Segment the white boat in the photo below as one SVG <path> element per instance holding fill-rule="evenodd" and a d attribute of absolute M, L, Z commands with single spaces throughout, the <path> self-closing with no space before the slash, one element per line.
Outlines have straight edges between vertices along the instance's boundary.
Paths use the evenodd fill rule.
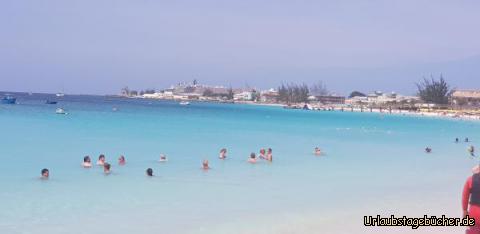
<path fill-rule="evenodd" d="M 190 102 L 186 101 L 182 101 L 178 104 L 183 105 L 190 105 Z"/>
<path fill-rule="evenodd" d="M 56 96 L 58 97 L 62 97 L 66 95 L 63 93 L 57 93 Z"/>
<path fill-rule="evenodd" d="M 67 112 L 62 108 L 57 108 L 56 110 L 56 114 L 67 114 Z"/>

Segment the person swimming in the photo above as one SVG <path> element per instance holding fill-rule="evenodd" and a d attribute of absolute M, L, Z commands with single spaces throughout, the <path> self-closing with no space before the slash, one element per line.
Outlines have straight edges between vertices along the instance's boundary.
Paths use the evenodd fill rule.
<path fill-rule="evenodd" d="M 219 159 L 226 159 L 227 155 L 227 149 L 225 148 L 223 148 L 220 150 Z"/>
<path fill-rule="evenodd" d="M 101 156 L 100 154 L 98 160 L 96 164 L 99 166 L 103 166 L 106 162 L 105 155 L 101 154 Z"/>
<path fill-rule="evenodd" d="M 322 155 L 320 154 L 322 153 L 320 148 L 318 147 L 317 146 L 314 150 L 314 154 L 318 156 Z"/>
<path fill-rule="evenodd" d="M 261 159 L 267 159 L 265 153 L 266 153 L 265 149 L 261 148 L 263 149 L 260 149 L 258 158 L 259 157 Z"/>
<path fill-rule="evenodd" d="M 82 166 L 85 168 L 89 168 L 92 167 L 91 159 L 90 156 L 85 156 L 83 160 Z"/>
<path fill-rule="evenodd" d="M 252 152 L 250 155 L 249 160 L 248 158 L 247 162 L 252 163 L 256 163 L 257 162 L 255 153 Z"/>
<path fill-rule="evenodd" d="M 118 164 L 121 166 L 125 165 L 126 163 L 125 157 L 123 155 L 120 155 L 119 159 L 118 157 Z"/>
<path fill-rule="evenodd" d="M 469 137 L 465 138 L 465 142 L 469 142 L 469 138 L 467 138 Z"/>
<path fill-rule="evenodd" d="M 271 162 L 273 161 L 273 150 L 270 148 L 269 147 L 267 151 L 266 160 L 267 160 Z"/>
<path fill-rule="evenodd" d="M 459 143 L 459 138 L 456 138 L 455 141 L 455 143 Z"/>
<path fill-rule="evenodd" d="M 432 149 L 428 147 L 426 147 L 425 150 L 426 153 L 431 153 L 432 151 Z"/>
<path fill-rule="evenodd" d="M 207 170 L 211 169 L 209 166 L 209 161 L 208 160 L 204 160 L 202 163 L 202 168 L 203 170 Z"/>
<path fill-rule="evenodd" d="M 104 173 L 107 175 L 111 173 L 111 165 L 108 163 L 104 163 L 103 167 L 104 169 Z"/>
<path fill-rule="evenodd" d="M 468 151 L 472 157 L 475 156 L 475 149 L 473 145 L 469 147 L 468 150 Z"/>
<path fill-rule="evenodd" d="M 162 154 L 160 154 L 160 157 L 159 162 L 167 162 L 168 160 L 166 155 Z"/>
<path fill-rule="evenodd" d="M 153 177 L 153 169 L 152 168 L 148 168 L 146 171 L 146 175 L 150 177 Z"/>
<path fill-rule="evenodd" d="M 46 168 L 45 168 L 41 170 L 41 176 L 40 178 L 45 180 L 48 179 L 49 179 L 49 170 Z"/>

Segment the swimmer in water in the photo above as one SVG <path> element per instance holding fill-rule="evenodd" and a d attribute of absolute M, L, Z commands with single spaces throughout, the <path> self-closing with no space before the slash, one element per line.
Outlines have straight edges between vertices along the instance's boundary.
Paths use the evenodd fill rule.
<path fill-rule="evenodd" d="M 167 162 L 168 160 L 166 155 L 162 154 L 160 154 L 160 157 L 159 162 Z"/>
<path fill-rule="evenodd" d="M 121 166 L 125 165 L 126 161 L 124 156 L 123 155 L 120 155 L 119 159 L 118 157 L 118 164 Z"/>
<path fill-rule="evenodd" d="M 211 169 L 209 166 L 209 161 L 208 160 L 204 160 L 202 163 L 202 168 L 203 170 L 207 170 Z"/>
<path fill-rule="evenodd" d="M 152 168 L 148 168 L 146 171 L 146 175 L 149 177 L 153 177 L 153 169 Z"/>
<path fill-rule="evenodd" d="M 473 158 L 475 155 L 475 150 L 474 146 L 470 146 L 468 149 L 468 151 Z"/>
<path fill-rule="evenodd" d="M 265 153 L 266 152 L 265 149 L 260 149 L 259 154 L 259 158 L 262 159 L 267 159 Z"/>
<path fill-rule="evenodd" d="M 97 163 L 95 163 L 99 166 L 103 166 L 106 162 L 105 161 L 105 155 L 101 154 L 98 159 Z"/>
<path fill-rule="evenodd" d="M 257 162 L 255 153 L 252 152 L 250 155 L 249 160 L 248 158 L 247 162 L 252 163 L 252 164 Z"/>
<path fill-rule="evenodd" d="M 425 150 L 426 153 L 431 153 L 432 151 L 432 149 L 428 147 L 426 147 Z"/>
<path fill-rule="evenodd" d="M 268 148 L 267 152 L 266 159 L 271 162 L 273 161 L 273 152 L 271 148 Z"/>
<path fill-rule="evenodd" d="M 459 138 L 456 138 L 455 141 L 455 143 L 459 143 Z"/>
<path fill-rule="evenodd" d="M 93 166 L 92 165 L 91 160 L 89 156 L 85 156 L 83 160 L 82 166 L 85 168 L 89 168 Z"/>
<path fill-rule="evenodd" d="M 320 156 L 321 154 L 321 149 L 318 147 L 317 147 L 314 149 L 314 153 L 316 156 Z"/>
<path fill-rule="evenodd" d="M 223 148 L 220 150 L 219 159 L 226 159 L 227 155 L 227 149 L 225 148 Z"/>
<path fill-rule="evenodd" d="M 469 138 L 467 138 L 469 137 L 465 138 L 465 142 L 469 142 Z"/>
<path fill-rule="evenodd" d="M 41 170 L 41 177 L 39 178 L 46 180 L 49 178 L 49 170 L 45 168 Z"/>
<path fill-rule="evenodd" d="M 104 163 L 103 168 L 104 166 L 104 173 L 107 175 L 111 173 L 111 165 L 108 163 Z"/>

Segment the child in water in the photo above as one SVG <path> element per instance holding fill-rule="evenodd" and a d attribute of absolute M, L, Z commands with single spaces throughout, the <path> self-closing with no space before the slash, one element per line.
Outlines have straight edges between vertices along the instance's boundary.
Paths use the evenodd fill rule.
<path fill-rule="evenodd" d="M 320 156 L 321 154 L 321 149 L 318 147 L 317 147 L 314 149 L 314 153 L 316 156 Z"/>

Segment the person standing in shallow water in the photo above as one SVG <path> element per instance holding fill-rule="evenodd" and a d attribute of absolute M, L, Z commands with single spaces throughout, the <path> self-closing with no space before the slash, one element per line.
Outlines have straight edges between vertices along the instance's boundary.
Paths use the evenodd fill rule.
<path fill-rule="evenodd" d="M 265 149 L 261 148 L 263 149 L 260 149 L 258 158 L 259 157 L 261 159 L 266 159 L 265 151 L 266 153 Z"/>
<path fill-rule="evenodd" d="M 49 178 L 49 170 L 46 168 L 45 168 L 41 170 L 41 176 L 40 178 L 44 180 L 50 179 Z"/>
<path fill-rule="evenodd" d="M 118 157 L 118 164 L 121 166 L 125 165 L 126 163 L 125 157 L 123 155 L 120 155 L 119 159 Z"/>
<path fill-rule="evenodd" d="M 223 148 L 220 150 L 219 159 L 226 159 L 227 155 L 227 149 L 225 148 Z"/>
<path fill-rule="evenodd" d="M 462 202 L 463 216 L 468 216 L 475 219 L 475 226 L 467 228 L 466 234 L 480 234 L 480 221 L 479 223 L 480 217 L 480 175 L 478 172 L 478 167 L 473 169 L 474 174 L 468 178 L 464 186 L 462 196 Z"/>
<path fill-rule="evenodd" d="M 97 163 L 95 163 L 99 166 L 104 166 L 104 165 L 106 162 L 105 155 L 101 154 L 98 159 Z"/>
<path fill-rule="evenodd" d="M 83 160 L 82 166 L 85 168 L 91 168 L 92 166 L 91 160 L 89 156 L 85 156 Z"/>
<path fill-rule="evenodd" d="M 250 155 L 249 159 L 246 161 L 253 164 L 256 163 L 256 157 L 255 153 L 252 152 Z"/>
<path fill-rule="evenodd" d="M 203 170 L 207 170 L 211 169 L 209 166 L 209 161 L 208 160 L 204 160 L 202 163 L 202 168 Z"/>
<path fill-rule="evenodd" d="M 152 168 L 148 168 L 146 171 L 146 175 L 149 177 L 153 177 L 153 169 Z"/>
<path fill-rule="evenodd" d="M 104 174 L 108 175 L 109 174 L 111 173 L 111 165 L 108 163 L 106 163 L 103 165 L 104 169 Z"/>
<path fill-rule="evenodd" d="M 270 148 L 269 147 L 267 151 L 266 160 L 267 160 L 271 162 L 273 161 L 273 150 Z"/>

